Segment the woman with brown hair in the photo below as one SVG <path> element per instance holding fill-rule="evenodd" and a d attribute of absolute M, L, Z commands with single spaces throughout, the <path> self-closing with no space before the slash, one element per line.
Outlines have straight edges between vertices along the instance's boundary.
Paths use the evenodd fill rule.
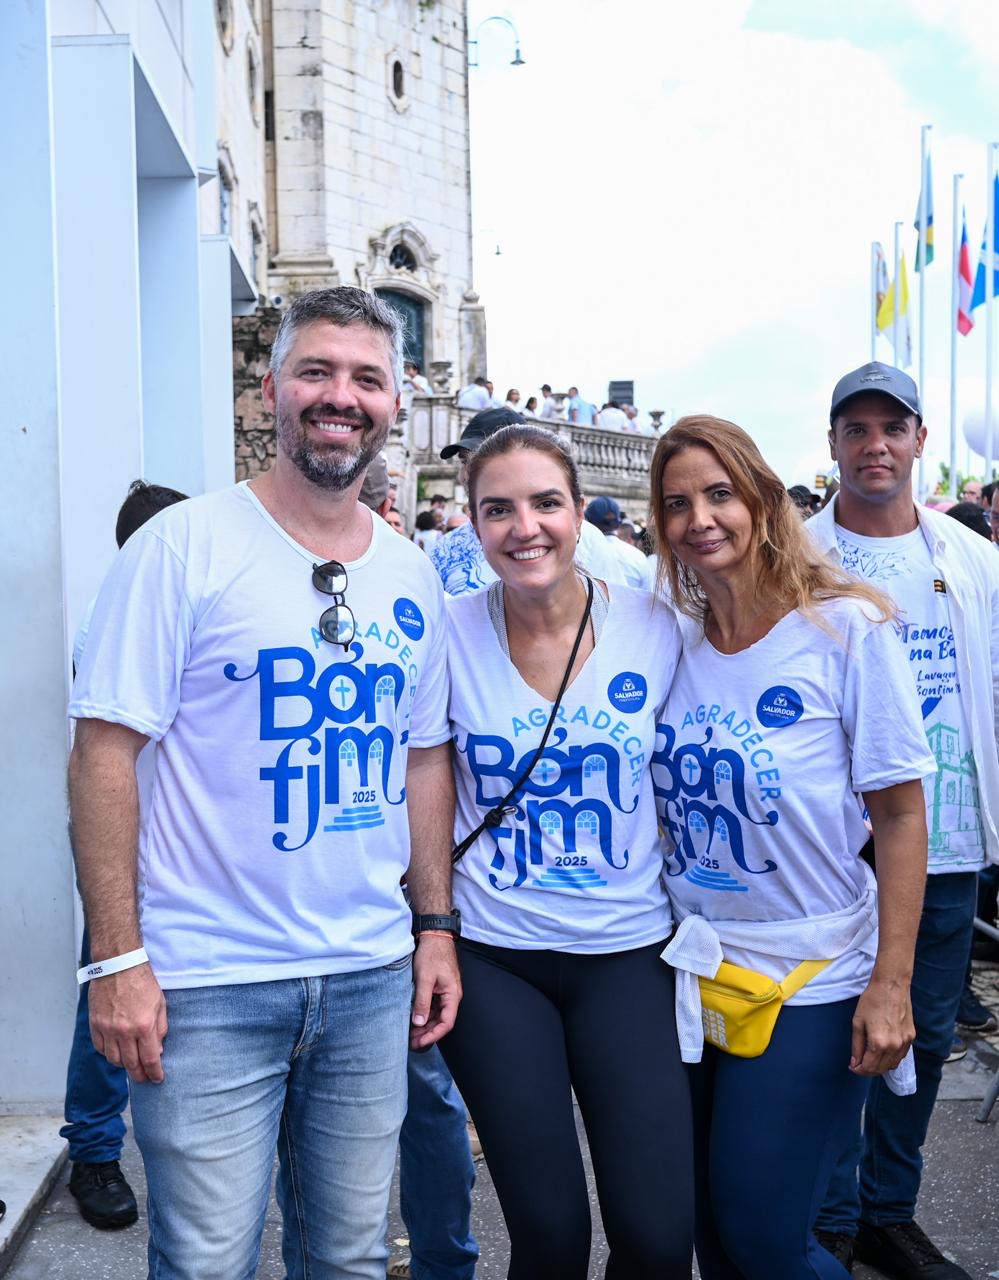
<path fill-rule="evenodd" d="M 914 1035 L 908 991 L 926 861 L 925 809 L 920 779 L 936 771 L 887 598 L 824 560 L 814 548 L 782 484 L 744 430 L 716 417 L 681 418 L 658 443 L 651 470 L 652 505 L 660 553 L 660 586 L 667 584 L 683 621 L 684 649 L 669 696 L 653 768 L 661 824 L 668 838 L 667 884 L 679 928 L 663 956 L 677 969 L 677 1017 L 684 1057 L 691 1063 L 695 1126 L 697 1256 L 703 1280 L 843 1277 L 843 1268 L 810 1232 L 841 1139 L 857 1121 L 870 1077 L 912 1064 L 907 1052 Z M 748 1043 L 724 998 L 734 989 L 754 992 Z M 785 997 L 769 1040 L 758 1033 L 762 992 L 775 993 Z M 869 814 L 877 851 L 878 887 L 860 854 L 869 837 L 860 796 Z M 911 1090 L 905 1071 L 896 1074 L 896 1088 Z"/>
<path fill-rule="evenodd" d="M 692 1254 L 692 1156 L 688 1085 L 680 1057 L 674 1018 L 673 972 L 658 958 L 672 928 L 650 772 L 659 716 L 679 653 L 679 634 L 670 610 L 641 590 L 595 581 L 573 562 L 584 511 L 576 469 L 569 451 L 550 431 L 517 424 L 496 431 L 468 461 L 469 507 L 486 559 L 500 579 L 485 590 L 448 599 L 450 702 L 457 790 L 455 904 L 461 911 L 463 1000 L 454 1031 L 440 1045 L 476 1126 L 509 1231 L 511 1280 L 586 1280 L 589 1273 L 590 1207 L 573 1106 L 574 1094 L 587 1131 L 609 1256 L 607 1277 L 689 1280 Z"/>

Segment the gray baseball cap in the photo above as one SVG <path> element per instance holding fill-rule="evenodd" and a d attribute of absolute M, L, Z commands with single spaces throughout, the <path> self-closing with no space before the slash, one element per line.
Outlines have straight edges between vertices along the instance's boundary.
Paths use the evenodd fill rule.
<path fill-rule="evenodd" d="M 837 382 L 832 395 L 830 414 L 830 424 L 832 425 L 846 401 L 859 394 L 878 393 L 887 395 L 901 404 L 922 422 L 922 411 L 917 385 L 911 377 L 898 368 L 878 362 L 871 362 L 845 375 Z"/>

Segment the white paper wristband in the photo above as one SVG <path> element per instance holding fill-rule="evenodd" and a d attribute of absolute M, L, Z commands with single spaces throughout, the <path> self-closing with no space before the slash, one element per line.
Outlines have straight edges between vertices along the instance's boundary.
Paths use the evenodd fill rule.
<path fill-rule="evenodd" d="M 148 957 L 144 947 L 91 964 L 78 970 L 77 977 L 78 984 L 82 985 L 95 978 L 110 975 L 139 965 L 148 962 Z"/>

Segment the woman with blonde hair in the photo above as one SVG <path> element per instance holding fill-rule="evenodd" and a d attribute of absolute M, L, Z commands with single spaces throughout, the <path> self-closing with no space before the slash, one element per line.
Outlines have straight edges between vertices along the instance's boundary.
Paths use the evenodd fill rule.
<path fill-rule="evenodd" d="M 910 676 L 893 627 L 894 607 L 880 593 L 827 562 L 814 547 L 783 485 L 743 429 L 716 417 L 680 418 L 657 445 L 651 469 L 651 498 L 660 556 L 660 587 L 667 585 L 683 622 L 684 649 L 661 721 L 653 775 L 668 850 L 666 879 L 678 928 L 664 955 L 677 971 L 677 1020 L 694 1098 L 696 1247 L 703 1280 L 841 1277 L 847 1272 L 812 1236 L 812 1226 L 843 1137 L 856 1125 L 871 1076 L 889 1072 L 900 1092 L 912 1090 L 909 985 L 926 863 L 925 809 L 920 780 L 935 771 Z M 878 887 L 860 855 L 868 841 L 865 804 L 877 849 Z"/>

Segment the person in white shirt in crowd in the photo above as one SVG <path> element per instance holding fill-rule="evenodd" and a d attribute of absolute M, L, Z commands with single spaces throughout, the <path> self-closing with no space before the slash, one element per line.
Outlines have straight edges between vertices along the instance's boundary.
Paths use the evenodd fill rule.
<path fill-rule="evenodd" d="M 149 1274 L 182 1280 L 252 1275 L 256 1267 L 275 1162 L 287 1273 L 322 1280 L 386 1276 L 385 1223 L 398 1136 L 406 1105 L 407 1046 L 425 1049 L 450 1029 L 461 990 L 454 949 L 447 836 L 453 824 L 442 592 L 429 564 L 357 500 L 365 468 L 380 449 L 400 408 L 403 321 L 381 298 L 343 286 L 302 295 L 282 317 L 263 384 L 264 405 L 275 414 L 277 454 L 271 469 L 251 481 L 175 504 L 140 528 L 118 553 L 99 595 L 68 712 L 77 722 L 69 778 L 74 851 L 91 944 L 90 1021 L 95 1048 L 130 1072 L 132 1119 L 148 1182 Z M 153 799 L 140 829 L 134 764 L 148 741 L 155 742 Z"/>
<path fill-rule="evenodd" d="M 627 416 L 616 401 L 608 401 L 604 405 L 597 416 L 595 425 L 604 430 L 617 431 L 628 431 L 628 420 Z"/>
<path fill-rule="evenodd" d="M 427 552 L 442 538 L 442 532 L 438 526 L 439 516 L 432 508 L 418 513 L 415 520 L 415 525 L 412 540 L 421 550 Z"/>
<path fill-rule="evenodd" d="M 558 406 L 549 384 L 543 384 L 541 388 L 543 400 L 541 409 L 538 415 L 542 420 L 552 420 L 558 418 Z"/>
<path fill-rule="evenodd" d="M 534 396 L 529 396 L 526 402 L 523 411 L 524 415 L 529 417 L 538 416 L 538 399 Z"/>
<path fill-rule="evenodd" d="M 500 408 L 504 407 L 502 402 L 496 398 L 494 384 L 491 380 L 487 380 L 486 387 L 489 397 L 489 407 L 496 408 Z"/>
<path fill-rule="evenodd" d="M 519 391 L 515 388 L 510 388 L 507 393 L 505 403 L 501 406 L 519 413 L 521 396 Z"/>
<path fill-rule="evenodd" d="M 871 1078 L 901 1066 L 893 1086 L 912 1089 L 910 979 L 926 861 L 926 829 L 921 780 L 935 771 L 915 694 L 892 624 L 891 600 L 830 563 L 811 545 L 783 485 L 746 433 L 730 422 L 705 415 L 679 419 L 658 444 L 651 467 L 651 499 L 664 580 L 682 620 L 684 647 L 662 720 L 653 776 L 668 853 L 666 881 L 679 927 L 663 957 L 678 969 L 678 1025 L 693 1089 L 696 1157 L 696 1249 L 702 1280 L 836 1280 L 845 1270 L 810 1232 L 842 1135 L 856 1125 Z M 772 1031 L 740 1057 L 733 1022 L 710 999 L 704 1009 L 697 976 L 758 988 L 784 981 L 785 1000 Z M 879 861 L 877 883 L 860 855 L 869 839 L 859 795 L 868 809 Z"/>
<path fill-rule="evenodd" d="M 648 591 L 653 590 L 655 568 L 652 562 L 634 546 L 624 541 L 617 536 L 622 520 L 620 505 L 611 496 L 602 495 L 590 500 L 585 509 L 585 520 L 595 527 L 604 537 L 605 542 L 618 562 L 618 570 L 629 585 Z"/>
<path fill-rule="evenodd" d="M 432 389 L 428 380 L 422 375 L 419 364 L 413 361 L 405 363 L 403 388 L 420 395 L 432 395 Z"/>
<path fill-rule="evenodd" d="M 594 425 L 596 414 L 596 409 L 594 405 L 581 396 L 577 387 L 571 386 L 568 392 L 568 399 L 566 403 L 567 419 L 571 424 L 589 426 Z"/>
<path fill-rule="evenodd" d="M 484 555 L 474 523 L 468 522 L 446 534 L 438 543 L 429 547 L 431 560 L 440 577 L 448 595 L 458 595 L 478 590 L 496 580 L 496 576 Z M 459 460 L 458 484 L 465 488 L 467 482 L 467 465 L 474 451 L 491 435 L 506 425 L 526 423 L 521 415 L 508 409 L 486 411 L 472 418 L 466 426 L 459 441 L 442 449 L 440 456 L 444 461 L 456 456 Z M 610 551 L 604 538 L 593 529 L 583 528 L 577 555 L 580 565 L 588 572 L 606 581 L 621 582 L 625 580 L 616 558 Z"/>
<path fill-rule="evenodd" d="M 627 420 L 627 425 L 622 429 L 635 433 L 639 433 L 641 429 L 638 422 L 639 413 L 636 407 L 631 404 L 626 404 L 621 407 Z"/>
<path fill-rule="evenodd" d="M 490 407 L 492 398 L 486 378 L 479 376 L 459 391 L 456 397 L 456 404 L 458 408 L 480 411 Z"/>
<path fill-rule="evenodd" d="M 999 862 L 999 766 L 996 726 L 999 709 L 999 558 L 985 540 L 946 515 L 913 502 L 912 471 L 927 438 L 917 386 L 907 373 L 875 361 L 846 374 L 833 389 L 828 436 L 832 458 L 838 463 L 840 484 L 836 498 L 804 526 L 819 548 L 844 569 L 886 592 L 899 608 L 899 648 L 920 703 L 924 728 L 935 756 L 935 768 L 924 789 L 930 856 L 912 980 L 917 1089 L 913 1097 L 896 1097 L 875 1081 L 866 1107 L 862 1144 L 858 1127 L 844 1139 L 840 1162 L 818 1221 L 819 1230 L 849 1259 L 850 1252 L 896 1280 L 969 1280 L 967 1271 L 944 1257 L 914 1220 L 922 1163 L 920 1154 L 950 1049 L 972 943 L 978 874 L 986 862 Z M 875 832 L 877 870 L 881 879 L 881 849 Z"/>
<path fill-rule="evenodd" d="M 468 461 L 471 514 L 496 579 L 486 590 L 449 601 L 450 707 L 460 808 L 456 821 L 455 901 L 462 915 L 463 1012 L 442 1050 L 475 1122 L 510 1235 L 510 1276 L 517 1280 L 587 1280 L 590 1245 L 589 1200 L 574 1116 L 573 1094 L 584 1117 L 609 1251 L 608 1276 L 688 1279 L 691 1265 L 691 1175 L 689 1098 L 672 1017 L 673 975 L 658 957 L 671 928 L 651 778 L 657 721 L 679 651 L 677 625 L 668 607 L 626 587 L 593 580 L 575 562 L 583 503 L 572 455 L 558 438 L 537 426 L 511 425 L 489 436 Z"/>

